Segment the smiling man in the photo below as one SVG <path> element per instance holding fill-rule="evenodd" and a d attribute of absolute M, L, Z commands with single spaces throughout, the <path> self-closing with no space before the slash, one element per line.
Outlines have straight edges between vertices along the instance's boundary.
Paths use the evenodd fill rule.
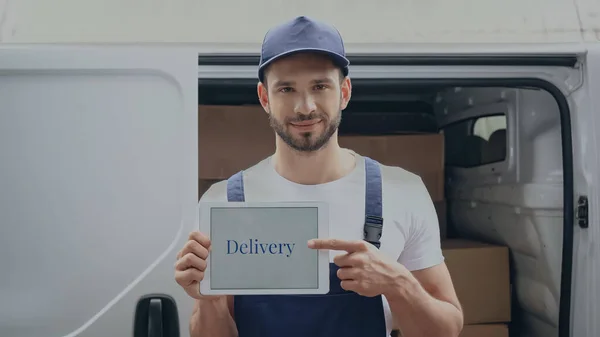
<path fill-rule="evenodd" d="M 380 337 L 388 336 L 395 325 L 404 337 L 457 337 L 462 329 L 463 317 L 441 250 L 437 216 L 430 196 L 420 177 L 401 168 L 387 166 L 339 146 L 337 133 L 343 111 L 350 100 L 352 89 L 343 41 L 338 31 L 329 25 L 302 16 L 269 30 L 264 39 L 259 68 L 258 96 L 276 135 L 276 150 L 274 154 L 252 167 L 212 186 L 199 201 L 324 201 L 329 204 L 331 240 L 314 239 L 307 243 L 309 248 L 330 250 L 331 290 L 327 295 L 309 296 L 205 296 L 198 293 L 198 282 L 202 280 L 211 240 L 199 232 L 191 232 L 189 240 L 179 253 L 175 269 L 175 279 L 197 303 L 190 324 L 190 336 L 291 337 L 359 336 Z"/>

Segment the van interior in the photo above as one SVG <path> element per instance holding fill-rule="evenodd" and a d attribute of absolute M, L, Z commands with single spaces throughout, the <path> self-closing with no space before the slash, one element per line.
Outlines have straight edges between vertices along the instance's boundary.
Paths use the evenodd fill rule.
<path fill-rule="evenodd" d="M 465 328 L 462 336 L 567 336 L 569 331 L 572 224 L 564 219 L 572 219 L 573 209 L 562 201 L 571 196 L 569 181 L 563 174 L 570 164 L 563 159 L 564 134 L 570 128 L 564 124 L 568 108 L 564 99 L 551 84 L 525 81 L 404 80 L 353 79 L 353 94 L 349 107 L 344 111 L 339 133 L 341 145 L 388 165 L 397 165 L 422 176 L 431 194 L 439 216 L 441 241 L 449 268 L 465 313 Z M 199 196 L 213 183 L 261 160 L 273 151 L 273 134 L 256 97 L 256 81 L 244 79 L 199 79 Z"/>

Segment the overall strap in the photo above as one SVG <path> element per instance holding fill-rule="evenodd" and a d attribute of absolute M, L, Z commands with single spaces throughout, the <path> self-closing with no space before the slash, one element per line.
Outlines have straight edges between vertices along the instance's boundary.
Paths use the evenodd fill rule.
<path fill-rule="evenodd" d="M 244 202 L 245 200 L 244 190 L 243 177 L 243 171 L 239 171 L 227 180 L 227 198 L 229 202 Z"/>
<path fill-rule="evenodd" d="M 374 245 L 375 247 L 380 248 L 380 239 L 382 235 L 383 222 L 382 211 L 382 181 L 379 163 L 371 158 L 365 157 L 366 182 L 365 209 L 364 240 Z"/>

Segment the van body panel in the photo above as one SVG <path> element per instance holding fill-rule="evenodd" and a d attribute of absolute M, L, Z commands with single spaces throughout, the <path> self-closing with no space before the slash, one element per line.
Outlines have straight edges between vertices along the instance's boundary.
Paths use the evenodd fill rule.
<path fill-rule="evenodd" d="M 181 333 L 187 332 L 192 303 L 173 279 L 173 259 L 196 224 L 197 178 L 197 103 L 196 54 L 187 50 L 122 47 L 88 47 L 48 48 L 33 46 L 12 48 L 0 47 L 0 187 L 0 264 L 2 268 L 0 280 L 0 335 L 15 337 L 56 336 L 131 336 L 138 298 L 148 294 L 163 294 L 173 299 L 180 309 Z"/>
<path fill-rule="evenodd" d="M 50 2 L 43 0 L 0 1 L 0 10 L 4 19 L 0 31 L 3 42 L 16 43 L 75 42 L 96 43 L 116 42 L 225 43 L 260 43 L 266 31 L 274 25 L 298 15 L 306 15 L 325 20 L 335 25 L 342 33 L 346 43 L 524 43 L 555 43 L 581 41 L 598 41 L 598 3 L 592 0 L 559 0 L 541 3 L 535 0 L 498 2 L 489 0 L 469 1 L 464 0 L 446 1 L 418 1 L 404 2 L 377 0 L 370 2 L 331 0 L 326 3 L 309 1 L 283 8 L 276 2 L 266 0 L 249 2 L 200 0 L 196 1 L 174 0 L 168 2 L 124 2 L 119 0 L 108 0 L 83 3 L 76 0 L 58 0 Z"/>
<path fill-rule="evenodd" d="M 371 66 L 356 66 L 351 68 L 350 75 L 352 79 L 366 79 L 381 80 L 402 78 L 416 80 L 421 79 L 425 80 L 434 78 L 440 79 L 470 78 L 475 79 L 498 78 L 506 79 L 515 78 L 538 78 L 549 82 L 555 85 L 567 96 L 581 81 L 580 72 L 571 68 L 559 67 L 497 66 L 493 67 L 487 66 L 390 66 L 380 67 L 373 65 Z M 200 65 L 198 69 L 198 79 L 246 79 L 253 80 L 257 77 L 256 66 L 206 66 Z"/>

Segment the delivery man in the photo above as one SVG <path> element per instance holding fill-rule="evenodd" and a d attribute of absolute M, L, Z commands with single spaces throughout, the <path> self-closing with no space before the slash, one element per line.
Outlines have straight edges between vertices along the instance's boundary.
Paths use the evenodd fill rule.
<path fill-rule="evenodd" d="M 433 203 L 421 178 L 398 167 L 386 166 L 338 145 L 338 132 L 341 116 L 351 97 L 352 89 L 343 41 L 338 31 L 329 25 L 303 16 L 268 30 L 263 42 L 258 74 L 258 96 L 276 135 L 276 150 L 274 154 L 248 169 L 212 186 L 200 201 L 326 201 L 329 205 L 331 239 L 315 239 L 307 243 L 309 248 L 331 251 L 331 291 L 327 295 L 309 296 L 204 296 L 199 293 L 198 284 L 202 279 L 211 244 L 208 237 L 198 232 L 192 232 L 176 258 L 175 279 L 195 301 L 195 309 L 191 318 L 190 331 L 192 337 L 319 337 L 387 337 L 395 326 L 404 337 L 457 337 L 462 330 L 463 316 L 441 251 L 438 221 Z"/>

